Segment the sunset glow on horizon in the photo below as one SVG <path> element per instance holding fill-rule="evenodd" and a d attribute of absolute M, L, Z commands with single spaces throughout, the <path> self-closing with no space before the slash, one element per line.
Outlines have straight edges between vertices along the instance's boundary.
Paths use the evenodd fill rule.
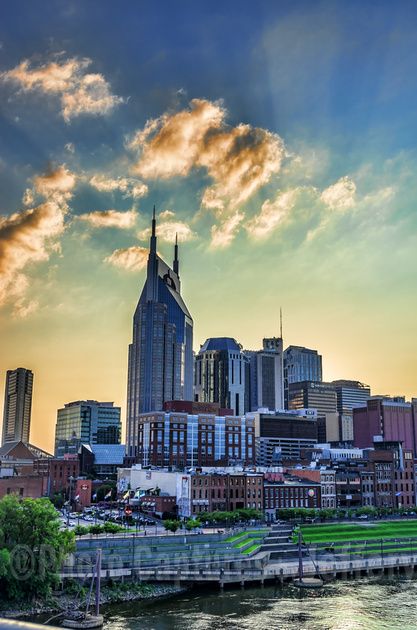
<path fill-rule="evenodd" d="M 284 346 L 301 345 L 318 350 L 323 357 L 323 380 L 350 379 L 370 384 L 372 394 L 417 396 L 417 201 L 416 166 L 417 16 L 411 3 L 403 2 L 401 13 L 390 3 L 237 2 L 207 3 L 144 2 L 121 7 L 109 2 L 54 1 L 46 5 L 20 1 L 18 10 L 9 3 L 0 27 L 0 190 L 0 412 L 2 408 L 6 370 L 24 366 L 35 372 L 30 442 L 52 452 L 57 409 L 72 400 L 115 401 L 125 417 L 128 344 L 131 340 L 133 315 L 145 278 L 152 210 L 156 205 L 158 252 L 171 265 L 176 234 L 179 242 L 182 294 L 194 320 L 194 350 L 210 336 L 232 336 L 246 349 L 261 349 L 263 337 L 279 336 L 282 306 Z"/>

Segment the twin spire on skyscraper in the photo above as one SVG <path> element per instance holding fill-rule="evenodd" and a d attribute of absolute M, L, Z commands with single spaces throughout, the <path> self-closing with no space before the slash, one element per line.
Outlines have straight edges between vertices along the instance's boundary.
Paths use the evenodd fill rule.
<path fill-rule="evenodd" d="M 156 254 L 156 209 L 154 204 L 153 209 L 152 222 L 150 244 L 150 253 Z M 173 270 L 179 278 L 179 269 L 178 246 L 178 236 L 177 232 L 175 236 L 174 255 L 173 266 Z"/>

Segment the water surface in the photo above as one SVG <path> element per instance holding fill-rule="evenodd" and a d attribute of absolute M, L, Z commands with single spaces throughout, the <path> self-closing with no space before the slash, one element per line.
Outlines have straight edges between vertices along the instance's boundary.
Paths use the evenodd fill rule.
<path fill-rule="evenodd" d="M 134 602 L 108 607 L 104 610 L 106 617 L 105 630 L 283 630 L 397 630 L 417 630 L 417 581 L 407 580 L 392 581 L 364 581 L 334 582 L 317 591 L 298 591 L 294 586 L 282 589 L 278 587 L 252 588 L 244 590 L 226 590 L 222 593 L 216 590 L 191 592 L 165 601 Z"/>

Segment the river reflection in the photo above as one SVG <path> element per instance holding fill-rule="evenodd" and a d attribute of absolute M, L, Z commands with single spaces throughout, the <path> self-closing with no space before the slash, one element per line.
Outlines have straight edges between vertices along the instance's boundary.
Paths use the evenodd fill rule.
<path fill-rule="evenodd" d="M 367 582 L 363 581 L 335 582 L 318 591 L 298 591 L 294 586 L 283 589 L 271 587 L 237 590 L 194 592 L 164 601 L 130 603 L 109 607 L 105 611 L 106 619 L 105 630 L 276 630 L 392 630 L 396 629 L 409 630 L 417 628 L 417 581 L 399 580 L 394 582 L 380 581 Z"/>

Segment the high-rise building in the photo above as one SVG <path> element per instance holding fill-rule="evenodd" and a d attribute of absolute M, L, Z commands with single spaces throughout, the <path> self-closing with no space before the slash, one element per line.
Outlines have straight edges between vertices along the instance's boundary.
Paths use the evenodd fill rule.
<path fill-rule="evenodd" d="M 92 400 L 70 402 L 57 411 L 57 418 L 55 438 L 55 457 L 63 457 L 66 453 L 77 454 L 81 444 L 120 444 L 121 436 L 121 407 L 115 407 L 112 402 L 100 402 Z"/>
<path fill-rule="evenodd" d="M 283 356 L 283 343 L 282 338 L 263 338 L 263 349 L 258 351 L 243 351 L 249 360 L 249 369 L 247 372 L 249 376 L 246 383 L 247 397 L 247 410 L 256 411 L 262 407 L 271 411 L 280 410 L 284 408 Z"/>
<path fill-rule="evenodd" d="M 358 381 L 346 380 L 336 380 L 326 384 L 330 387 L 333 388 L 337 396 L 337 409 L 340 414 L 348 414 L 352 415 L 352 411 L 354 407 L 363 406 L 371 395 L 369 386 Z"/>
<path fill-rule="evenodd" d="M 289 409 L 316 409 L 319 415 L 329 413 L 337 413 L 337 396 L 335 391 L 327 383 L 307 381 L 289 384 L 289 394 L 288 403 Z"/>
<path fill-rule="evenodd" d="M 195 368 L 194 395 L 197 402 L 219 403 L 220 407 L 232 409 L 235 415 L 241 415 L 245 413 L 245 367 L 248 361 L 243 353 L 240 345 L 232 338 L 223 337 L 219 338 L 209 338 L 201 347 L 195 358 Z"/>
<path fill-rule="evenodd" d="M 5 396 L 3 423 L 2 444 L 22 441 L 28 444 L 29 440 L 33 384 L 33 371 L 23 368 L 18 368 L 14 370 L 8 370 L 6 375 Z"/>
<path fill-rule="evenodd" d="M 288 408 L 288 388 L 290 384 L 305 381 L 309 381 L 322 382 L 322 356 L 315 350 L 299 346 L 289 346 L 284 352 L 284 396 L 285 408 Z"/>
<path fill-rule="evenodd" d="M 164 401 L 177 400 L 193 400 L 193 321 L 181 295 L 178 253 L 178 243 L 175 244 L 173 267 L 169 267 L 157 253 L 156 221 L 154 207 L 146 280 L 133 319 L 133 339 L 129 347 L 127 401 L 127 444 L 131 443 L 130 434 L 135 418 L 141 413 L 163 410 Z"/>

